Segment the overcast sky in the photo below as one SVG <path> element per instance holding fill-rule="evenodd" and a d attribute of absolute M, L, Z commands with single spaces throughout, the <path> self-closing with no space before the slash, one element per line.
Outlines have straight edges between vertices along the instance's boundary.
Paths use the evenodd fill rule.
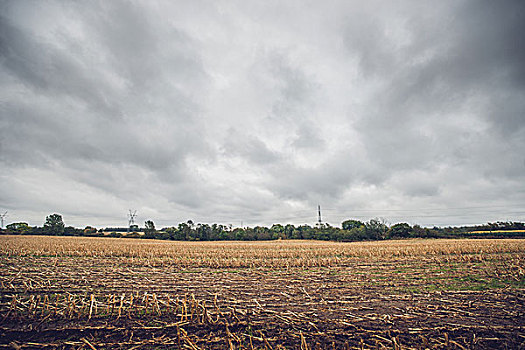
<path fill-rule="evenodd" d="M 336 226 L 344 219 L 383 217 L 390 223 L 405 222 L 427 226 L 473 224 L 504 220 L 525 221 L 525 2 L 476 0 L 410 1 L 40 1 L 0 1 L 0 210 L 9 212 L 6 223 L 20 221 L 42 226 L 47 214 L 62 213 L 66 225 L 126 226 L 128 209 L 136 209 L 139 224 L 150 218 L 160 227 L 187 221 L 247 225 L 282 223 L 313 224 L 317 219 L 317 205 L 321 204 L 323 219 Z"/>

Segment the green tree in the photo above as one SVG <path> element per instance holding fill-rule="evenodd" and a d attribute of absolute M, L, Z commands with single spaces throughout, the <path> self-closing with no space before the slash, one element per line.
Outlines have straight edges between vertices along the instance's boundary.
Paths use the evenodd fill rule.
<path fill-rule="evenodd" d="M 198 239 L 202 241 L 208 241 L 211 234 L 212 229 L 211 228 L 208 224 L 197 224 L 197 226 L 196 230 L 198 234 Z"/>
<path fill-rule="evenodd" d="M 52 214 L 48 216 L 47 215 L 44 225 L 44 233 L 54 235 L 63 235 L 64 233 L 65 225 L 63 221 L 62 216 L 59 214 Z"/>
<path fill-rule="evenodd" d="M 285 229 L 283 225 L 279 224 L 273 224 L 271 228 L 270 229 L 272 235 L 272 239 L 281 239 L 286 238 L 285 235 Z"/>
<path fill-rule="evenodd" d="M 405 223 L 400 223 L 393 225 L 389 230 L 389 237 L 396 238 L 405 238 L 410 236 L 413 231 L 411 226 L 409 224 Z"/>
<path fill-rule="evenodd" d="M 237 240 L 241 241 L 246 240 L 246 231 L 242 228 L 235 228 L 234 230 L 230 232 L 230 237 L 229 239 L 233 240 Z"/>
<path fill-rule="evenodd" d="M 121 238 L 122 237 L 122 233 L 113 231 L 114 232 L 110 232 L 109 237 L 117 238 Z"/>
<path fill-rule="evenodd" d="M 82 235 L 83 231 L 72 226 L 68 226 L 64 228 L 63 234 L 67 236 L 78 236 Z"/>
<path fill-rule="evenodd" d="M 352 230 L 352 229 L 361 227 L 366 225 L 364 223 L 358 220 L 347 220 L 342 222 L 342 229 L 345 230 Z"/>
<path fill-rule="evenodd" d="M 290 224 L 287 224 L 284 229 L 284 231 L 286 239 L 291 239 L 294 235 L 295 228 L 294 225 Z"/>
<path fill-rule="evenodd" d="M 213 223 L 211 227 L 211 230 L 209 239 L 212 240 L 225 240 L 226 232 L 226 227 L 223 225 Z"/>
<path fill-rule="evenodd" d="M 376 240 L 381 239 L 385 239 L 388 228 L 383 219 L 382 219 L 377 218 L 369 220 L 365 225 L 366 232 L 368 240 L 369 239 Z"/>
<path fill-rule="evenodd" d="M 30 230 L 30 226 L 27 223 L 23 222 L 16 222 L 18 223 L 13 223 L 6 226 L 6 229 L 11 233 L 19 234 L 23 234 L 29 231 Z"/>
<path fill-rule="evenodd" d="M 144 232 L 146 237 L 151 238 L 149 237 L 154 237 L 156 234 L 156 229 L 153 221 L 152 220 L 149 220 L 145 221 L 145 227 Z"/>
<path fill-rule="evenodd" d="M 91 226 L 86 226 L 83 231 L 83 234 L 86 235 L 93 235 L 97 233 L 97 229 Z"/>
<path fill-rule="evenodd" d="M 271 240 L 272 238 L 270 230 L 266 227 L 258 226 L 257 225 L 254 229 L 256 240 Z"/>
<path fill-rule="evenodd" d="M 177 233 L 176 239 L 179 240 L 188 240 L 186 241 L 192 240 L 192 229 L 190 225 L 193 225 L 193 223 L 190 219 L 187 223 L 179 223 Z"/>
<path fill-rule="evenodd" d="M 367 238 L 366 228 L 363 224 L 363 226 L 353 228 L 350 230 L 341 230 L 343 231 L 342 240 L 345 241 L 359 241 L 366 240 Z"/>
<path fill-rule="evenodd" d="M 424 228 L 417 224 L 413 226 L 412 231 L 412 236 L 417 237 L 428 237 L 432 234 L 430 234 L 430 230 L 428 228 Z"/>

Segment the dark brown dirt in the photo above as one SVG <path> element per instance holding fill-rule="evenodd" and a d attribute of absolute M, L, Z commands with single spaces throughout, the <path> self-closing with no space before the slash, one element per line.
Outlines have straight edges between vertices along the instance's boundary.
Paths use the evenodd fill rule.
<path fill-rule="evenodd" d="M 18 349 L 48 348 L 53 349 L 154 349 L 266 349 L 382 349 L 525 349 L 525 291 L 520 280 L 513 281 L 510 275 L 501 274 L 504 258 L 495 258 L 489 263 L 405 259 L 397 261 L 390 259 L 358 259 L 345 266 L 270 269 L 266 268 L 214 269 L 207 268 L 185 269 L 175 266 L 148 266 L 145 259 L 130 263 L 116 258 L 60 257 L 28 257 L 3 257 L 1 268 L 0 311 L 0 347 Z"/>

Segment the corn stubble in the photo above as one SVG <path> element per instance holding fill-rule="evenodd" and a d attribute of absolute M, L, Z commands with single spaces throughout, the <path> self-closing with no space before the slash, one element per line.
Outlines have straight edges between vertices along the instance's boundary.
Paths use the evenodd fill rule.
<path fill-rule="evenodd" d="M 123 239 L 20 236 L 2 236 L 0 252 L 0 347 L 12 348 L 104 349 L 108 348 L 231 349 L 465 349 L 519 348 L 525 346 L 524 318 L 525 306 L 525 240 L 417 240 L 347 243 L 307 241 L 240 242 L 175 242 Z"/>

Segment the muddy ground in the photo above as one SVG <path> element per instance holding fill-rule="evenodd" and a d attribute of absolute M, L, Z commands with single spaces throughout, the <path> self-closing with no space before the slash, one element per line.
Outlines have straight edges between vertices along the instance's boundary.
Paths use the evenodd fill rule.
<path fill-rule="evenodd" d="M 433 259 L 409 258 L 368 259 L 356 258 L 340 266 L 272 268 L 192 268 L 150 264 L 147 259 L 129 259 L 113 257 L 43 256 L 5 256 L 1 258 L 0 347 L 18 349 L 46 348 L 69 349 L 143 348 L 190 349 L 382 349 L 516 349 L 525 348 L 525 290 L 518 274 L 508 272 L 522 267 L 521 261 L 509 263 L 507 255 L 495 255 L 477 259 Z"/>

